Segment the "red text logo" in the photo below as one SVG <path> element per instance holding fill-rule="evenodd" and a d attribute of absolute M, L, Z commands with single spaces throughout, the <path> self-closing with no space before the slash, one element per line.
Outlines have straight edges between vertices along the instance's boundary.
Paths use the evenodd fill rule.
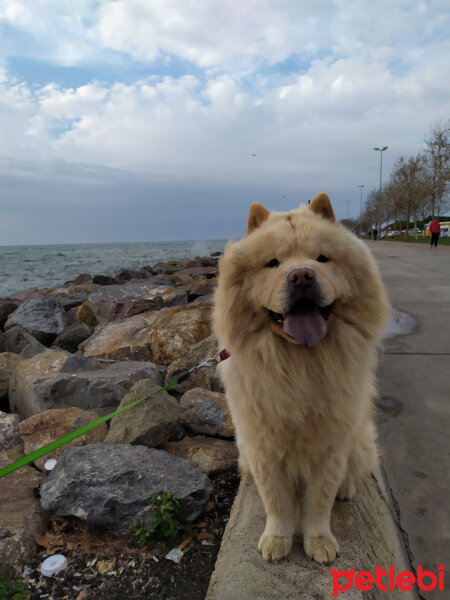
<path fill-rule="evenodd" d="M 349 590 L 353 585 L 358 589 L 362 591 L 370 591 L 374 584 L 380 591 L 392 591 L 396 589 L 403 591 L 407 591 L 412 590 L 415 584 L 423 591 L 437 590 L 444 591 L 444 577 L 445 565 L 437 565 L 438 574 L 431 571 L 423 570 L 422 566 L 418 566 L 416 575 L 409 571 L 402 571 L 396 574 L 394 566 L 390 566 L 387 571 L 377 566 L 374 574 L 368 571 L 362 571 L 358 572 L 354 569 L 346 571 L 338 571 L 334 569 L 330 569 L 333 579 L 333 596 L 337 597 L 339 592 Z"/>

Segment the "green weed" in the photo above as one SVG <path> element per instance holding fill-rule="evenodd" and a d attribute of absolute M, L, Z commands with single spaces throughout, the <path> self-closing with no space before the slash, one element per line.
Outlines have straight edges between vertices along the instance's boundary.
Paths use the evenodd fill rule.
<path fill-rule="evenodd" d="M 6 578 L 0 578 L 0 600 L 29 600 L 31 593 L 29 588 L 29 584 L 25 581 L 21 579 L 14 580 Z"/>
<path fill-rule="evenodd" d="M 179 533 L 187 530 L 187 526 L 177 520 L 175 516 L 179 509 L 179 501 L 171 496 L 170 491 L 165 494 L 154 496 L 150 499 L 150 504 L 152 508 L 154 516 L 153 526 L 149 528 L 136 522 L 129 530 L 138 545 L 142 546 L 157 542 L 164 542 L 176 537 Z"/>

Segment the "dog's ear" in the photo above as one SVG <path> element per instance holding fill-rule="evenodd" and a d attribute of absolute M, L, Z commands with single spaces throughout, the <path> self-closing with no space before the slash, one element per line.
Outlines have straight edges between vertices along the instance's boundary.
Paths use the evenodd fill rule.
<path fill-rule="evenodd" d="M 251 233 L 255 229 L 259 227 L 264 221 L 266 221 L 270 213 L 266 208 L 259 203 L 253 202 L 250 207 L 247 229 L 247 234 Z"/>
<path fill-rule="evenodd" d="M 310 210 L 316 213 L 333 222 L 335 221 L 335 216 L 331 204 L 329 197 L 324 193 L 320 193 L 314 197 L 311 201 L 309 205 Z"/>

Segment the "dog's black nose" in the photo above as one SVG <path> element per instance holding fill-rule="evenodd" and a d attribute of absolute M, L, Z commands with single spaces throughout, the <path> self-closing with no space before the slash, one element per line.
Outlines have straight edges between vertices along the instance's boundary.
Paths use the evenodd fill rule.
<path fill-rule="evenodd" d="M 315 273 L 312 269 L 308 268 L 301 268 L 299 269 L 295 269 L 290 272 L 287 277 L 288 283 L 295 286 L 299 286 L 303 287 L 312 285 L 315 280 Z"/>

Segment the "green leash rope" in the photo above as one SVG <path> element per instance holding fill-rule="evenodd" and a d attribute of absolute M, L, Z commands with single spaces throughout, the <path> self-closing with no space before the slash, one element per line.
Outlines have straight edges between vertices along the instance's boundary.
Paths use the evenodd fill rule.
<path fill-rule="evenodd" d="M 192 373 L 188 372 L 170 383 L 166 386 L 159 389 L 119 409 L 64 436 L 35 451 L 8 465 L 0 470 L 0 479 L 12 472 L 51 452 L 77 438 L 96 427 L 138 404 L 144 400 L 162 391 L 166 390 L 183 381 Z"/>

